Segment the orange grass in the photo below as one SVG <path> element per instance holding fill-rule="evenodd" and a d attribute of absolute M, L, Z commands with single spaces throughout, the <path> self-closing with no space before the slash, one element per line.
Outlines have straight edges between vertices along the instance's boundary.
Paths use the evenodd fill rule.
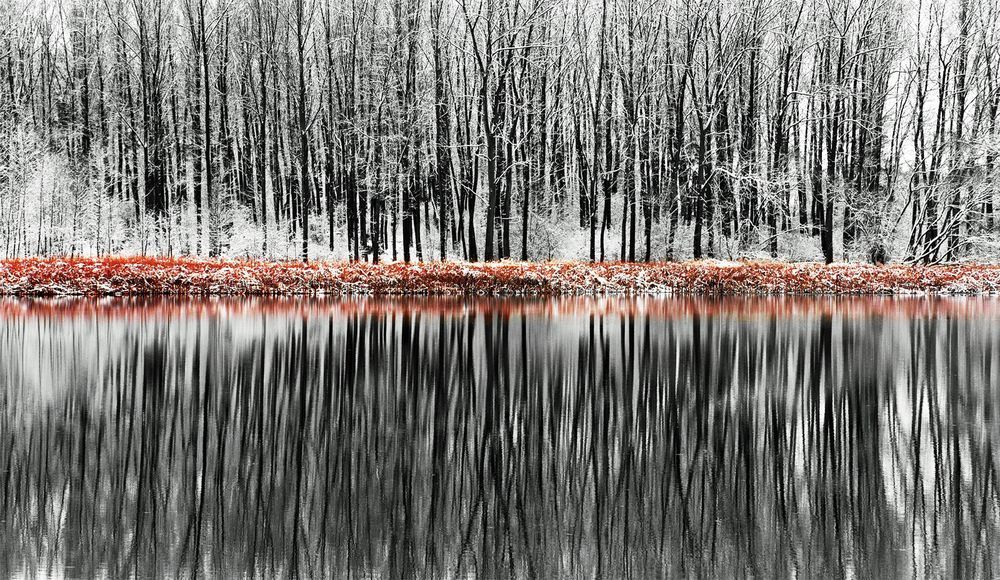
<path fill-rule="evenodd" d="M 487 263 L 440 262 L 376 264 L 337 262 L 311 262 L 132 257 L 106 258 L 26 258 L 0 261 L 0 295 L 41 296 L 76 295 L 318 295 L 524 295 L 645 294 L 668 293 L 715 295 L 855 295 L 933 293 L 938 294 L 994 294 L 1000 292 L 1000 265 L 965 265 L 921 266 L 755 262 L 726 263 L 709 261 L 670 263 L 507 262 Z"/>

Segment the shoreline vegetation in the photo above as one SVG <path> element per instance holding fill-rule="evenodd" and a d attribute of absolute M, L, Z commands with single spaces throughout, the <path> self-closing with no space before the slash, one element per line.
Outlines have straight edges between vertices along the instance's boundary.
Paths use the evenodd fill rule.
<path fill-rule="evenodd" d="M 584 295 L 643 295 L 668 294 L 754 296 L 777 295 L 1000 295 L 1000 265 L 962 264 L 932 266 L 700 261 L 657 263 L 599 262 L 429 262 L 411 263 L 315 262 L 143 257 L 108 257 L 104 258 L 31 258 L 0 260 L 0 296 L 140 296 L 173 295 L 198 296 L 365 295 L 536 296 Z"/>

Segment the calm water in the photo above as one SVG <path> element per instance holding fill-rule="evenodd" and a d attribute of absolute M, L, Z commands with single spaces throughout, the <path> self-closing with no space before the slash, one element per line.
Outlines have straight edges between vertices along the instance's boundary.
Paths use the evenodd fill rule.
<path fill-rule="evenodd" d="M 466 300 L 454 299 L 0 301 L 0 575 L 72 576 L 533 577 L 617 577 L 696 576 L 995 577 L 1000 573 L 997 409 L 1000 404 L 1000 301 L 985 299 L 655 299 Z"/>

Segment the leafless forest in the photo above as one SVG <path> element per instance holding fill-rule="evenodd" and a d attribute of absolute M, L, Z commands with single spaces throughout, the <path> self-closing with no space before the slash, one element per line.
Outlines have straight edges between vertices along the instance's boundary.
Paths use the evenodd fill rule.
<path fill-rule="evenodd" d="M 0 242 L 3 255 L 182 254 L 373 260 L 516 259 L 665 260 L 702 257 L 927 262 L 993 259 L 1000 246 L 995 198 L 1000 108 L 1000 9 L 988 0 L 349 0 L 0 0 Z"/>

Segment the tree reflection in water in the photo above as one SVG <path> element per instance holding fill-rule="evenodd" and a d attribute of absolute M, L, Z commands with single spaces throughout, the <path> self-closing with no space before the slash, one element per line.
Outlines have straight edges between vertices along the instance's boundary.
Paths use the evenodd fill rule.
<path fill-rule="evenodd" d="M 1000 389 L 1000 302 L 984 299 L 642 299 L 474 300 L 425 298 L 348 300 L 150 300 L 0 301 L 0 574 L 224 576 L 612 577 L 678 575 L 995 576 L 1000 570 L 996 411 Z"/>

